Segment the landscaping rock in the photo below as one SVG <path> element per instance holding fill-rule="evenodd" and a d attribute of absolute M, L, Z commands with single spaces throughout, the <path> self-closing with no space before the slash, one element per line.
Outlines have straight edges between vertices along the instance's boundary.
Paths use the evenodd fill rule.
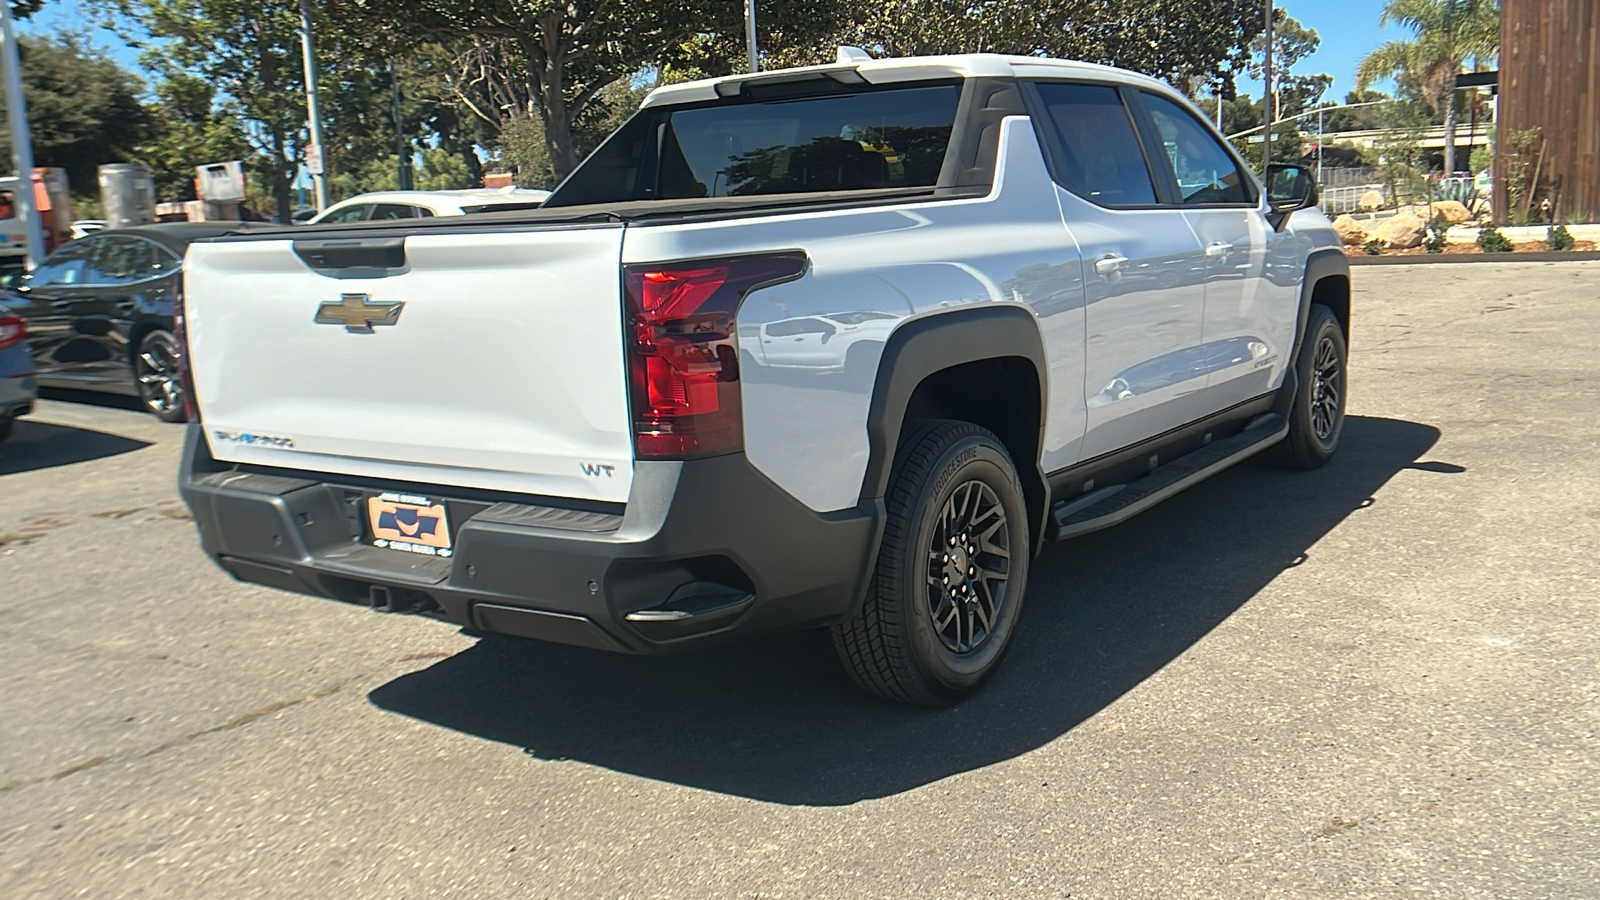
<path fill-rule="evenodd" d="M 1364 246 L 1371 237 L 1365 228 L 1354 220 L 1349 214 L 1339 215 L 1333 222 L 1332 226 L 1345 246 Z"/>
<path fill-rule="evenodd" d="M 1421 245 L 1426 233 L 1425 226 L 1421 219 L 1406 212 L 1386 220 L 1374 231 L 1374 237 L 1390 249 L 1408 249 Z"/>
<path fill-rule="evenodd" d="M 1457 201 L 1451 200 L 1446 200 L 1434 203 L 1433 207 L 1435 214 L 1442 216 L 1453 225 L 1458 225 L 1470 221 L 1473 217 L 1465 205 Z"/>
<path fill-rule="evenodd" d="M 1381 192 L 1374 190 L 1369 190 L 1363 194 L 1359 201 L 1360 208 L 1367 211 L 1373 211 L 1387 207 L 1387 202 Z"/>

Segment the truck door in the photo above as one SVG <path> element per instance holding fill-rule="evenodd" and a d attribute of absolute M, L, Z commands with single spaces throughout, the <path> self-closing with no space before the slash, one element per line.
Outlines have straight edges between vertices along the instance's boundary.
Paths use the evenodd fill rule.
<path fill-rule="evenodd" d="M 1217 135 L 1191 112 L 1167 97 L 1141 91 L 1139 96 L 1162 143 L 1164 159 L 1176 181 L 1179 201 L 1205 250 L 1205 335 L 1207 390 L 1211 404 L 1222 409 L 1270 392 L 1282 370 L 1286 342 L 1292 341 L 1300 274 L 1291 267 L 1273 266 L 1269 248 L 1280 235 L 1267 223 L 1256 181 Z"/>
<path fill-rule="evenodd" d="M 1205 415 L 1199 404 L 1183 402 L 1205 386 L 1203 332 L 1205 259 L 1199 242 L 1180 210 L 1163 205 L 1123 88 L 1109 84 L 1039 82 L 1036 94 L 1054 129 L 1051 166 L 1064 187 L 1057 192 L 1065 224 L 1080 245 L 1087 288 L 1085 392 L 1087 428 L 1081 456 L 1087 459 L 1133 444 Z"/>

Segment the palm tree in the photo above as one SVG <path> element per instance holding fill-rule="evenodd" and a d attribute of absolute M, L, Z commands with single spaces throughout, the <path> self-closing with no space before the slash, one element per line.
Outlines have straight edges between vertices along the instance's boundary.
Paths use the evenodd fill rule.
<path fill-rule="evenodd" d="M 1413 38 L 1383 43 L 1360 62 L 1357 73 L 1357 89 L 1365 91 L 1373 82 L 1392 76 L 1419 90 L 1435 112 L 1444 110 L 1446 175 L 1455 172 L 1455 138 L 1457 115 L 1454 99 L 1458 75 L 1468 57 L 1485 57 L 1498 53 L 1500 33 L 1500 0 L 1386 0 L 1380 24 L 1398 23 L 1412 29 Z"/>

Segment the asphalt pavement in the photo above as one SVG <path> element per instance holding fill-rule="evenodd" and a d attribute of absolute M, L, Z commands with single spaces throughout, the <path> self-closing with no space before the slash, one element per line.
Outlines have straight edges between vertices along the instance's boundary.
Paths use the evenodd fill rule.
<path fill-rule="evenodd" d="M 1195 898 L 1300 897 L 1592 898 L 1600 895 L 1600 500 L 1600 263 L 1364 268 L 1356 272 L 1350 417 L 1339 457 L 1317 473 L 1286 473 L 1249 462 L 1118 528 L 1047 549 L 1035 566 L 1019 638 L 1001 674 L 981 696 L 946 711 L 903 710 L 855 693 L 822 636 L 808 632 L 669 659 L 632 658 L 506 639 L 478 640 L 443 625 L 235 583 L 205 559 L 174 487 L 181 432 L 110 400 L 50 399 L 0 449 L 0 897 Z"/>

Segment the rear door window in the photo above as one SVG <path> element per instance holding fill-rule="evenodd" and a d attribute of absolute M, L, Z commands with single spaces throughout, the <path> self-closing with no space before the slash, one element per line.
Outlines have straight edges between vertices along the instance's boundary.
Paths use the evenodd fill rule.
<path fill-rule="evenodd" d="M 1154 183 L 1132 119 L 1116 87 L 1108 85 L 1045 82 L 1036 85 L 1057 138 L 1056 175 L 1069 190 L 1102 206 L 1143 206 L 1157 203 Z"/>
<path fill-rule="evenodd" d="M 850 90 L 788 98 L 742 100 L 701 106 L 646 109 L 632 119 L 573 174 L 544 205 L 548 207 L 642 199 L 682 199 L 903 188 L 934 187 L 943 166 L 960 99 L 959 83 L 869 90 Z"/>

